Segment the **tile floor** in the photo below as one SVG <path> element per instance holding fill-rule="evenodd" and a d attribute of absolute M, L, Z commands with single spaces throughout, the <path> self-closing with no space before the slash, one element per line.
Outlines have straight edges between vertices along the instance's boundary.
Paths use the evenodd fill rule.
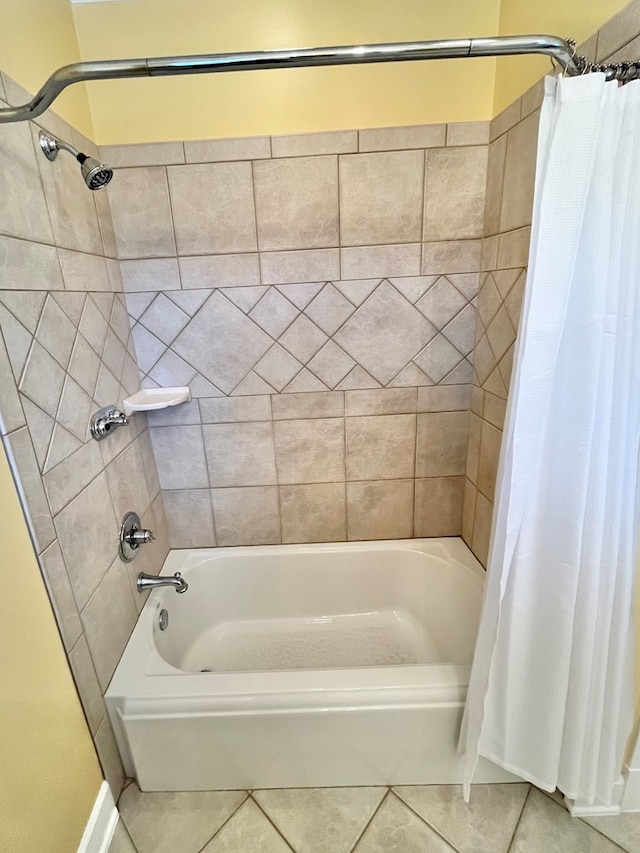
<path fill-rule="evenodd" d="M 178 793 L 141 793 L 133 781 L 124 790 L 118 803 L 121 819 L 110 848 L 111 853 L 316 853 L 502 853 L 640 853 L 640 814 L 584 821 L 570 817 L 559 797 L 545 794 L 525 783 L 474 786 L 470 805 L 464 804 L 459 786 L 427 786 L 275 790 Z"/>

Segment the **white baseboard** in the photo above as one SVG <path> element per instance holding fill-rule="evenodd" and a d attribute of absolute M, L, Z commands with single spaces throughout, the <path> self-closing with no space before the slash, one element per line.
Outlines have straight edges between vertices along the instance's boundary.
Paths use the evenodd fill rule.
<path fill-rule="evenodd" d="M 619 815 L 623 810 L 621 804 L 625 787 L 625 781 L 622 775 L 614 782 L 611 804 L 606 805 L 599 802 L 589 804 L 583 800 L 572 800 L 565 797 L 564 801 L 570 813 L 573 817 L 591 817 Z"/>
<path fill-rule="evenodd" d="M 621 804 L 621 811 L 624 813 L 635 813 L 640 812 L 640 768 L 632 768 L 628 766 L 625 769 L 625 786 Z"/>
<path fill-rule="evenodd" d="M 87 823 L 77 853 L 107 853 L 118 822 L 118 812 L 108 783 L 103 780 Z"/>
<path fill-rule="evenodd" d="M 593 804 L 589 805 L 584 805 L 576 801 L 565 798 L 564 801 L 570 814 L 574 817 L 588 817 L 609 816 L 618 815 L 621 811 L 620 806 L 601 806 Z"/>

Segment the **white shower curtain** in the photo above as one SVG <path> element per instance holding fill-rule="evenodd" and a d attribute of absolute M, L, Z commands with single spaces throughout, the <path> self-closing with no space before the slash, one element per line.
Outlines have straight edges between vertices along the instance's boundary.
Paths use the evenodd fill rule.
<path fill-rule="evenodd" d="M 571 799 L 608 804 L 621 770 L 626 740 L 632 728 L 633 672 L 633 596 L 638 515 L 640 404 L 640 81 L 620 88 L 600 73 L 572 79 L 548 79 L 541 119 L 530 263 L 500 462 L 486 592 L 461 738 L 467 759 L 466 797 L 478 754 L 547 790 L 558 788 Z"/>

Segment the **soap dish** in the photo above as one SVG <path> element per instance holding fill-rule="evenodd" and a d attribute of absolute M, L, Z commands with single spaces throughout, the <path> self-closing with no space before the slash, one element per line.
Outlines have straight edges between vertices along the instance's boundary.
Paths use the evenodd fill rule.
<path fill-rule="evenodd" d="M 155 388 L 143 389 L 123 400 L 124 413 L 128 416 L 136 412 L 143 411 L 151 411 L 171 407 L 190 400 L 192 395 L 188 386 L 183 387 Z"/>

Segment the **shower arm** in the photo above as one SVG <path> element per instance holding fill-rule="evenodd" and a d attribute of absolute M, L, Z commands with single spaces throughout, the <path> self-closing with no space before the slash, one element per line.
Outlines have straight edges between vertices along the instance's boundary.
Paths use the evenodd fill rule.
<path fill-rule="evenodd" d="M 416 42 L 265 51 L 79 62 L 60 68 L 53 73 L 29 103 L 21 106 L 0 109 L 0 123 L 31 120 L 45 112 L 64 89 L 75 83 L 100 80 L 256 70 L 455 58 L 534 54 L 550 56 L 570 77 L 581 73 L 586 69 L 576 61 L 574 42 L 557 37 L 545 35 L 525 35 L 458 39 Z"/>

